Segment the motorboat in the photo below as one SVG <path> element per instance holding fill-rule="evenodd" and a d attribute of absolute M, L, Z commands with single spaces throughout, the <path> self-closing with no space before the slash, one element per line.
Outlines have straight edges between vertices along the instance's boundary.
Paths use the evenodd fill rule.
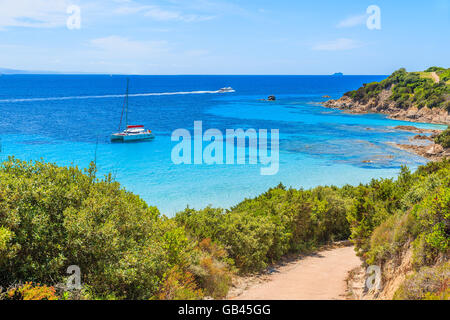
<path fill-rule="evenodd" d="M 235 90 L 231 87 L 225 87 L 220 89 L 219 88 L 218 93 L 228 93 L 235 92 Z"/>

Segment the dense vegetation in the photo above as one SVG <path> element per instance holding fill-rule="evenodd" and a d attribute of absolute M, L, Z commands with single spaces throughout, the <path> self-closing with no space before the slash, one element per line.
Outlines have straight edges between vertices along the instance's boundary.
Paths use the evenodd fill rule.
<path fill-rule="evenodd" d="M 188 239 L 183 227 L 178 226 L 174 221 L 161 216 L 156 208 L 150 207 L 137 196 L 123 190 L 109 176 L 102 180 L 96 180 L 93 165 L 84 175 L 78 168 L 65 168 L 39 162 L 33 163 L 22 162 L 12 158 L 0 168 L 0 286 L 7 287 L 18 282 L 27 281 L 52 285 L 64 282 L 67 266 L 78 265 L 82 273 L 82 279 L 85 284 L 83 295 L 88 298 L 128 299 L 173 298 L 200 298 L 204 293 L 193 284 L 193 276 L 188 270 L 196 268 L 198 282 L 206 281 L 211 276 L 209 266 L 201 264 L 206 258 L 213 262 L 217 253 L 209 247 L 203 248 Z M 226 276 L 226 269 L 218 276 Z M 206 292 L 212 295 L 216 292 Z"/>
<path fill-rule="evenodd" d="M 427 72 L 436 72 L 438 76 L 439 76 L 441 81 L 447 82 L 450 81 L 450 68 L 446 69 L 441 67 L 431 67 L 424 71 Z"/>
<path fill-rule="evenodd" d="M 358 252 L 366 263 L 384 266 L 387 261 L 401 263 L 400 258 L 408 250 L 412 250 L 412 264 L 415 271 L 401 286 L 394 296 L 398 299 L 448 299 L 450 295 L 450 288 L 448 288 L 449 271 L 450 207 L 450 161 L 444 159 L 442 162 L 432 163 L 420 168 L 413 174 L 404 169 L 397 181 L 384 180 L 380 181 L 373 181 L 370 186 L 359 186 L 361 194 L 354 199 L 360 203 L 349 216 L 349 220 L 352 226 L 352 237 L 356 244 Z"/>
<path fill-rule="evenodd" d="M 270 263 L 275 262 L 288 252 L 304 252 L 314 250 L 318 245 L 327 243 L 331 241 L 347 239 L 350 234 L 346 214 L 351 205 L 351 200 L 342 197 L 338 188 L 328 187 L 319 187 L 309 191 L 288 189 L 281 185 L 254 199 L 245 201 L 230 210 L 208 208 L 198 211 L 187 209 L 175 217 L 176 221 L 185 227 L 189 234 L 194 236 L 198 239 L 208 238 L 228 249 L 230 255 L 241 272 L 260 271 Z"/>
<path fill-rule="evenodd" d="M 170 219 L 160 215 L 157 209 L 146 204 L 137 196 L 125 191 L 108 176 L 101 180 L 96 178 L 95 166 L 91 166 L 85 173 L 76 168 L 64 168 L 40 162 L 28 163 L 11 158 L 0 167 L 0 283 L 5 289 L 0 299 L 55 298 L 142 299 L 200 299 L 206 296 L 222 298 L 227 294 L 233 273 L 258 272 L 288 253 L 309 252 L 322 244 L 351 237 L 355 243 L 357 252 L 367 264 L 383 264 L 399 255 L 405 247 L 413 246 L 416 272 L 401 288 L 397 298 L 440 298 L 449 294 L 441 287 L 449 268 L 442 264 L 448 261 L 450 217 L 450 161 L 429 164 L 412 173 L 403 167 L 398 179 L 381 179 L 354 187 L 318 187 L 311 190 L 287 189 L 281 185 L 254 199 L 249 199 L 228 210 L 208 207 L 202 210 L 187 209 Z M 82 271 L 83 289 L 76 293 L 63 290 L 68 265 L 79 265 Z M 424 289 L 420 286 L 431 273 L 435 278 L 434 286 Z"/>
<path fill-rule="evenodd" d="M 396 181 L 389 180 L 373 180 L 370 185 L 356 187 L 354 195 L 356 205 L 348 216 L 352 230 L 352 237 L 355 242 L 359 255 L 363 257 L 368 264 L 380 264 L 394 257 L 404 249 L 405 245 L 412 244 L 414 250 L 413 261 L 417 268 L 432 265 L 444 259 L 448 259 L 450 227 L 450 161 L 444 159 L 442 162 L 432 163 L 420 168 L 412 175 L 405 167 Z"/>
<path fill-rule="evenodd" d="M 445 148 L 450 148 L 450 127 L 447 128 L 447 129 L 442 132 L 435 138 L 435 142 Z"/>
<path fill-rule="evenodd" d="M 379 99 L 380 93 L 384 90 L 393 90 L 389 99 L 394 102 L 396 107 L 404 109 L 414 106 L 420 109 L 424 107 L 433 108 L 441 108 L 450 111 L 450 69 L 432 67 L 423 72 L 408 72 L 403 68 L 396 71 L 386 79 L 379 82 L 375 82 L 367 84 L 357 90 L 345 93 L 345 95 L 362 103 L 366 103 L 371 99 Z M 439 83 L 435 83 L 431 76 L 430 72 L 436 72 L 440 79 Z"/>

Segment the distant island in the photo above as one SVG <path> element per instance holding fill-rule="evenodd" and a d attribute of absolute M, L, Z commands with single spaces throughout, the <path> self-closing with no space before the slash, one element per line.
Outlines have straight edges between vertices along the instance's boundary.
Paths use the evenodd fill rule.
<path fill-rule="evenodd" d="M 337 72 L 339 73 L 334 73 L 333 76 L 340 76 L 338 77 L 345 75 L 341 72 Z"/>
<path fill-rule="evenodd" d="M 389 118 L 409 121 L 442 124 L 450 124 L 450 68 L 432 67 L 422 72 L 408 72 L 403 68 L 396 71 L 386 79 L 382 81 L 365 84 L 359 89 L 345 93 L 344 96 L 337 100 L 330 100 L 324 103 L 325 107 L 337 108 L 353 113 L 383 113 L 389 115 Z"/>

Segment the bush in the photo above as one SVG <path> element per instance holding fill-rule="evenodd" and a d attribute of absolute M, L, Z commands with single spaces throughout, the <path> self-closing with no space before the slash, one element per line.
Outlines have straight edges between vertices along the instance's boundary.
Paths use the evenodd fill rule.
<path fill-rule="evenodd" d="M 442 70 L 437 72 L 439 76 L 441 81 L 444 82 L 448 82 L 450 79 L 450 68 L 445 70 Z"/>
<path fill-rule="evenodd" d="M 8 289 L 5 293 L 0 293 L 0 300 L 58 300 L 55 288 L 51 287 L 48 287 L 44 285 L 36 284 L 36 285 L 30 282 L 28 282 L 23 285 L 17 285 L 13 287 Z"/>
<path fill-rule="evenodd" d="M 52 284 L 56 282 L 65 282 L 66 268 L 70 265 L 78 265 L 81 269 L 82 282 L 89 288 L 95 298 L 106 298 L 111 296 L 129 299 L 148 299 L 158 291 L 165 274 L 176 265 L 185 268 L 195 244 L 190 245 L 182 228 L 160 216 L 156 208 L 147 206 L 139 197 L 121 189 L 119 184 L 112 181 L 110 177 L 100 180 L 95 179 L 95 170 L 93 166 L 84 174 L 76 168 L 62 168 L 51 164 L 24 162 L 11 158 L 0 169 L 0 285 L 4 287 L 18 281 L 29 281 Z"/>
<path fill-rule="evenodd" d="M 427 198 L 414 208 L 413 213 L 419 225 L 420 230 L 420 234 L 414 242 L 414 254 L 413 258 L 416 266 L 430 265 L 436 262 L 440 254 L 445 254 L 449 251 L 450 217 L 450 178 L 447 176 L 443 185 L 436 190 L 436 193 L 430 194 Z"/>
<path fill-rule="evenodd" d="M 445 68 L 433 66 L 434 67 L 431 67 L 424 71 L 426 72 L 430 72 L 443 71 L 445 70 Z"/>
<path fill-rule="evenodd" d="M 397 179 L 375 179 L 365 185 L 337 187 L 319 187 L 309 190 L 288 189 L 280 185 L 253 199 L 247 199 L 229 210 L 208 207 L 202 210 L 187 209 L 170 219 L 160 215 L 157 209 L 149 206 L 137 196 L 125 191 L 108 176 L 101 180 L 96 178 L 96 171 L 93 165 L 84 173 L 75 167 L 64 168 L 40 162 L 24 162 L 11 158 L 0 166 L 0 286 L 6 288 L 17 282 L 44 283 L 48 286 L 35 286 L 30 283 L 22 287 L 11 287 L 9 298 L 49 298 L 58 297 L 51 288 L 66 281 L 66 268 L 70 265 L 77 265 L 81 268 L 83 288 L 78 295 L 86 299 L 201 299 L 206 296 L 221 299 L 226 297 L 234 272 L 248 273 L 260 271 L 289 253 L 304 253 L 333 241 L 353 238 L 358 254 L 368 263 L 381 263 L 396 256 L 405 244 L 412 242 L 414 265 L 417 270 L 428 265 L 433 265 L 449 255 L 450 161 L 432 162 L 412 173 L 405 166 Z M 420 295 L 430 299 L 447 295 L 447 291 L 428 291 Z M 60 298 L 67 299 L 71 296 L 64 292 Z"/>
<path fill-rule="evenodd" d="M 367 259 L 366 261 L 368 265 L 382 265 L 387 261 L 394 258 L 399 255 L 405 245 L 413 236 L 416 223 L 412 215 L 405 213 L 407 214 L 398 213 L 390 217 L 374 230 L 371 236 L 370 243 L 370 248 L 366 255 Z"/>
<path fill-rule="evenodd" d="M 350 224 L 352 234 L 351 237 L 355 244 L 358 255 L 364 257 L 370 249 L 370 241 L 373 231 L 400 208 L 404 194 L 409 190 L 412 182 L 412 177 L 410 171 L 404 166 L 396 182 L 391 179 L 372 180 L 369 185 L 361 185 L 353 189 L 349 195 L 354 199 L 352 208 L 348 211 L 347 218 Z"/>
<path fill-rule="evenodd" d="M 193 275 L 190 273 L 186 273 L 181 270 L 177 267 L 173 267 L 164 278 L 162 284 L 160 288 L 160 292 L 153 298 L 160 300 L 199 300 L 203 298 L 204 294 L 202 290 L 197 288 Z"/>
<path fill-rule="evenodd" d="M 204 290 L 205 294 L 206 295 L 215 299 L 222 299 L 226 297 L 232 284 L 232 272 L 230 269 L 234 264 L 233 260 L 228 258 L 228 253 L 225 249 L 214 243 L 208 238 L 200 242 L 198 246 L 200 253 L 198 260 L 191 268 L 191 272 L 197 277 L 197 281 Z"/>
<path fill-rule="evenodd" d="M 425 267 L 416 272 L 405 280 L 396 292 L 395 291 L 394 299 L 399 300 L 425 300 L 448 299 L 450 295 L 449 289 L 450 269 L 450 265 L 448 262 L 444 264 L 433 268 L 429 267 Z"/>
<path fill-rule="evenodd" d="M 306 252 L 321 244 L 327 243 L 331 241 L 347 239 L 349 235 L 349 227 L 346 217 L 346 212 L 352 202 L 340 195 L 338 188 L 320 187 L 309 191 L 286 189 L 281 185 L 256 198 L 247 200 L 228 211 L 210 208 L 198 211 L 187 209 L 175 217 L 179 224 L 185 226 L 188 233 L 200 240 L 209 238 L 215 243 L 225 248 L 241 272 L 251 272 L 263 270 L 270 263 L 276 262 L 284 255 L 291 252 Z"/>
<path fill-rule="evenodd" d="M 353 206 L 348 213 L 348 218 L 352 233 L 352 237 L 359 255 L 366 259 L 367 263 L 371 264 L 376 261 L 382 261 L 396 253 L 406 241 L 413 241 L 414 243 L 417 266 L 431 264 L 439 254 L 447 251 L 449 242 L 449 211 L 450 161 L 444 159 L 442 162 L 429 164 L 419 168 L 413 175 L 404 167 L 397 181 L 389 180 L 374 180 L 368 185 L 363 185 L 347 190 L 348 195 L 352 197 L 354 202 Z"/>
<path fill-rule="evenodd" d="M 371 98 L 377 99 L 382 90 L 387 89 L 391 89 L 392 93 L 389 99 L 394 102 L 396 107 L 405 109 L 415 105 L 420 109 L 421 107 L 449 109 L 448 95 L 450 94 L 450 87 L 447 83 L 450 78 L 450 69 L 431 67 L 424 72 L 437 72 L 441 81 L 437 84 L 431 79 L 421 77 L 420 73 L 413 72 L 409 73 L 403 68 L 396 71 L 386 79 L 378 82 L 367 84 L 357 90 L 345 93 L 344 95 L 364 104 L 368 102 Z"/>
<path fill-rule="evenodd" d="M 449 127 L 435 138 L 435 142 L 445 148 L 450 148 L 450 127 Z"/>

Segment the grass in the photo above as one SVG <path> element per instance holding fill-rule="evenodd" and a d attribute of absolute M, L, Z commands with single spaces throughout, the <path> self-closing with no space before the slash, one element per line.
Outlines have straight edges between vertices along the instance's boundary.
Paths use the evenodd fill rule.
<path fill-rule="evenodd" d="M 420 76 L 420 78 L 425 79 L 430 79 L 434 81 L 433 77 L 431 72 L 417 72 Z"/>

